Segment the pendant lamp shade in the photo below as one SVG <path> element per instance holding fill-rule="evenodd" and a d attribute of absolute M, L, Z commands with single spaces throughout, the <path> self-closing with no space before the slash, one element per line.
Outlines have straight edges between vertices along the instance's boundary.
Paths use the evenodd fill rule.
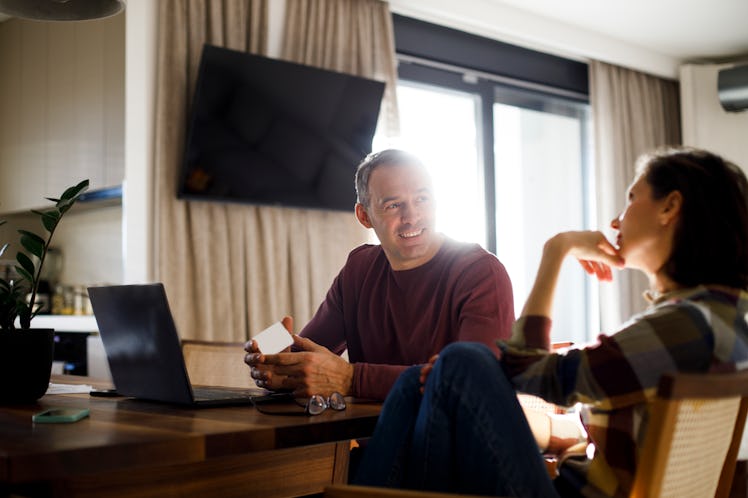
<path fill-rule="evenodd" d="M 108 17 L 117 14 L 125 8 L 125 0 L 0 0 L 0 13 L 19 18 L 42 21 L 75 21 L 96 19 Z"/>

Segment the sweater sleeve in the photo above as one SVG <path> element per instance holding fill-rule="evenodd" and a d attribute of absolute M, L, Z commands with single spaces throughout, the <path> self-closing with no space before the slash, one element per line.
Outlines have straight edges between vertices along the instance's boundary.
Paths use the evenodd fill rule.
<path fill-rule="evenodd" d="M 499 350 L 496 343 L 497 339 L 508 338 L 511 332 L 511 325 L 514 321 L 514 307 L 511 282 L 505 269 L 495 256 L 483 252 L 480 257 L 476 258 L 451 280 L 451 297 L 450 304 L 454 309 L 456 327 L 444 331 L 448 338 L 447 343 L 462 341 L 477 342 L 485 344 L 498 356 Z M 370 399 L 384 399 L 401 373 L 411 365 L 391 365 L 357 362 L 354 366 L 353 395 Z M 425 357 L 423 363 L 429 358 Z"/>
<path fill-rule="evenodd" d="M 456 283 L 456 292 L 458 296 L 458 330 L 456 336 L 456 341 L 480 342 L 488 346 L 498 357 L 499 353 L 496 340 L 510 338 L 515 315 L 511 281 L 503 265 L 492 255 L 486 254 L 466 269 Z"/>
<path fill-rule="evenodd" d="M 343 313 L 341 285 L 345 269 L 343 269 L 334 280 L 325 298 L 312 318 L 301 331 L 298 335 L 305 337 L 337 354 L 342 354 L 346 347 L 345 340 L 345 327 Z"/>
<path fill-rule="evenodd" d="M 358 362 L 353 364 L 354 366 L 353 390 L 352 395 L 361 398 L 377 400 L 384 400 L 392 387 L 401 373 L 406 370 L 410 366 L 378 364 Z"/>
<path fill-rule="evenodd" d="M 563 353 L 549 353 L 550 321 L 547 317 L 522 317 L 515 324 L 512 338 L 501 345 L 503 351 L 502 364 L 518 391 L 537 395 L 550 402 L 566 406 L 581 402 L 606 410 L 643 402 L 652 395 L 662 374 L 687 369 L 691 371 L 706 371 L 709 367 L 714 344 L 714 337 L 707 319 L 697 306 L 682 304 L 665 306 L 634 319 L 613 335 L 600 335 L 597 343 L 581 349 L 571 349 Z"/>

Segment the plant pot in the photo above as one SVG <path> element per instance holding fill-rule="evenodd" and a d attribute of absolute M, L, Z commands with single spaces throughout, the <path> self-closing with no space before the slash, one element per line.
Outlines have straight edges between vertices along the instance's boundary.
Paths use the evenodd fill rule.
<path fill-rule="evenodd" d="M 11 404 L 32 403 L 42 397 L 46 391 L 49 383 L 54 352 L 54 329 L 28 329 L 26 330 L 0 331 L 0 404 Z"/>

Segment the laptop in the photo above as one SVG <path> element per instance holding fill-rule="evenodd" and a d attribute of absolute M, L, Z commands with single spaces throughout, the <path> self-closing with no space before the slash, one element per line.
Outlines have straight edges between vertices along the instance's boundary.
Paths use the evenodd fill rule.
<path fill-rule="evenodd" d="M 251 404 L 250 396 L 267 394 L 267 390 L 255 388 L 244 390 L 216 387 L 193 387 L 190 382 L 181 349 L 179 338 L 163 285 L 156 284 L 88 287 L 89 295 L 117 392 L 122 395 L 141 399 L 193 406 L 207 406 Z"/>

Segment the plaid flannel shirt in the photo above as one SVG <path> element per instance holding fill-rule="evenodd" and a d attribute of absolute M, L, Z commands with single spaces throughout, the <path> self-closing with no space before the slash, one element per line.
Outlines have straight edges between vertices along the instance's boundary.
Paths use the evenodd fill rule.
<path fill-rule="evenodd" d="M 565 406 L 583 402 L 582 419 L 594 448 L 593 457 L 568 458 L 560 466 L 560 476 L 586 496 L 629 496 L 647 423 L 649 406 L 663 373 L 731 371 L 748 367 L 748 292 L 719 286 L 699 286 L 666 294 L 655 299 L 647 311 L 634 317 L 612 335 L 600 335 L 596 344 L 555 354 L 549 352 L 551 321 L 548 317 L 534 316 L 521 317 L 514 325 L 512 339 L 498 342 L 503 351 L 502 363 L 518 391 L 536 395 L 550 402 Z"/>

